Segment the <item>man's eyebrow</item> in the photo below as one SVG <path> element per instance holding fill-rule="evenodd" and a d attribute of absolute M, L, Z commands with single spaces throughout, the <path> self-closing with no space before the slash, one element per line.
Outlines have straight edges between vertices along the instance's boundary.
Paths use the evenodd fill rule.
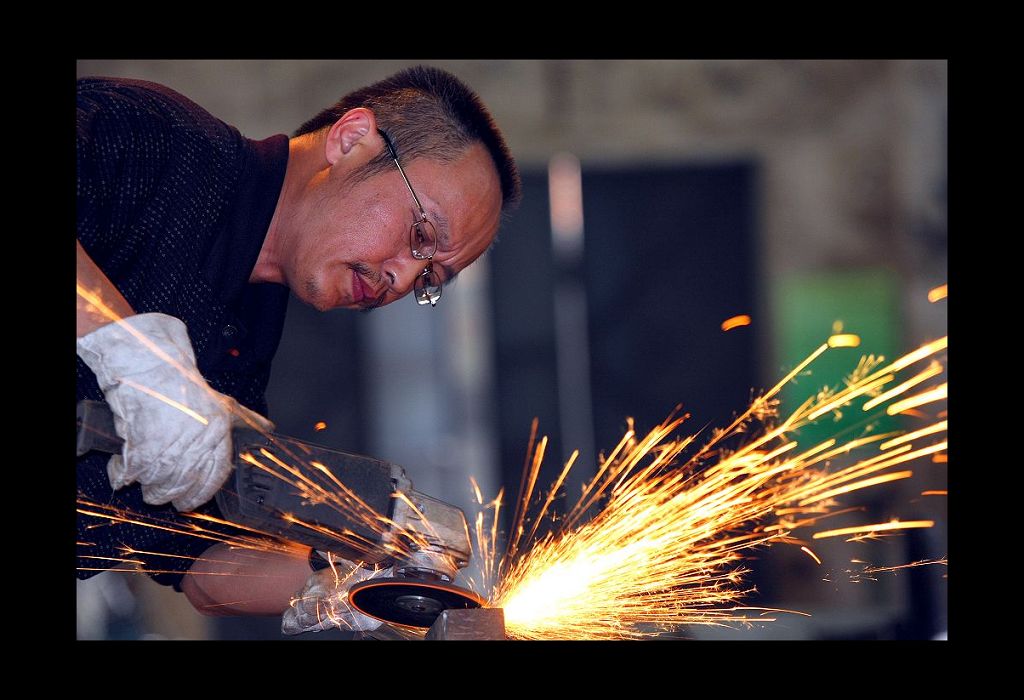
<path fill-rule="evenodd" d="M 449 250 L 451 245 L 449 220 L 437 211 L 432 211 L 431 215 L 437 231 L 439 250 Z M 445 279 L 442 285 L 445 286 L 449 283 L 459 274 L 449 266 L 439 262 L 434 263 L 443 270 Z"/>
<path fill-rule="evenodd" d="M 437 210 L 431 213 L 438 236 L 438 242 L 441 249 L 446 250 L 450 249 L 451 242 L 450 237 L 450 227 L 448 219 Z"/>

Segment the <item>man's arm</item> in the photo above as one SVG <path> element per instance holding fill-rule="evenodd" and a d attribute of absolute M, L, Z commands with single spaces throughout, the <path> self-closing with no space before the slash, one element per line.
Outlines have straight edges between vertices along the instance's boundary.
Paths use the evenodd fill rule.
<path fill-rule="evenodd" d="M 114 417 L 115 430 L 125 443 L 123 454 L 111 456 L 106 472 L 113 490 L 139 481 L 146 504 L 161 505 L 170 502 L 180 511 L 191 511 L 210 499 L 226 479 L 232 469 L 230 433 L 233 426 L 242 425 L 272 431 L 272 422 L 209 387 L 199 372 L 186 325 L 180 319 L 161 313 L 136 314 L 128 302 L 77 242 L 77 271 L 80 290 L 77 301 L 77 355 L 93 372 Z M 101 297 L 94 304 L 82 296 L 82 292 Z M 105 314 L 94 307 L 101 304 L 108 308 Z"/>
<path fill-rule="evenodd" d="M 308 558 L 309 549 L 294 553 L 267 552 L 233 548 L 222 543 L 210 548 L 195 562 L 181 582 L 181 589 L 193 606 L 202 614 L 216 616 L 243 615 L 281 615 L 288 609 L 290 601 L 302 588 L 311 574 Z"/>
<path fill-rule="evenodd" d="M 76 257 L 77 284 L 89 292 L 97 294 L 106 306 L 121 318 L 135 315 L 134 311 L 124 297 L 85 251 L 80 242 L 76 241 L 77 250 Z M 97 309 L 79 294 L 77 298 L 76 316 L 77 320 L 77 337 L 81 337 L 115 320 Z"/>
<path fill-rule="evenodd" d="M 282 634 L 292 635 L 335 628 L 354 631 L 373 631 L 381 625 L 381 621 L 358 612 L 349 604 L 348 591 L 352 585 L 371 578 L 390 576 L 391 569 L 369 571 L 350 561 L 336 559 L 334 566 L 313 572 L 309 564 L 309 549 L 302 547 L 291 553 L 277 553 L 236 549 L 224 544 L 218 544 L 206 550 L 181 581 L 181 589 L 199 613 L 215 616 L 242 615 L 282 615 Z"/>

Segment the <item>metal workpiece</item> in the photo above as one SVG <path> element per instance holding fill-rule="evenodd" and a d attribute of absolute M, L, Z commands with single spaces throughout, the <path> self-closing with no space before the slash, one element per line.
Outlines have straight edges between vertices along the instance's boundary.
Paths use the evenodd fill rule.
<path fill-rule="evenodd" d="M 424 639 L 429 640 L 454 641 L 466 641 L 505 640 L 506 636 L 503 609 L 499 608 L 481 608 L 477 609 L 452 609 L 443 611 L 428 631 Z"/>

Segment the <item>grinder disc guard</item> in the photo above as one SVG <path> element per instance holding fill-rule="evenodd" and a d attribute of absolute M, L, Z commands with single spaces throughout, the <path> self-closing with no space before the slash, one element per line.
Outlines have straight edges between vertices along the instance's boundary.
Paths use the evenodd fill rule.
<path fill-rule="evenodd" d="M 410 627 L 429 628 L 445 609 L 468 609 L 482 607 L 486 601 L 474 592 L 452 585 L 436 582 L 426 582 L 400 578 L 383 578 L 368 580 L 355 585 L 349 590 L 349 602 L 358 612 L 390 623 Z"/>

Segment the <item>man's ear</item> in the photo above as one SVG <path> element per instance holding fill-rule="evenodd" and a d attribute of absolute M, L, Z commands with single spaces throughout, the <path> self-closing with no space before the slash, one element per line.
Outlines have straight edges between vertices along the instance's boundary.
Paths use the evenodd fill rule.
<path fill-rule="evenodd" d="M 377 130 L 375 116 L 371 109 L 360 107 L 348 111 L 329 128 L 325 145 L 325 156 L 328 162 L 333 166 L 341 157 L 350 155 L 355 147 L 361 143 L 371 147 L 369 157 L 375 155 L 382 145 Z"/>

